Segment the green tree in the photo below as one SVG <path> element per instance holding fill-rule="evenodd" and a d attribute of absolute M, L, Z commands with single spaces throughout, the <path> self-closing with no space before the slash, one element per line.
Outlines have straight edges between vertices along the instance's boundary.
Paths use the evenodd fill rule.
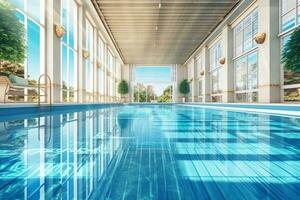
<path fill-rule="evenodd" d="M 295 31 L 291 36 L 290 40 L 287 43 L 284 49 L 282 59 L 283 64 L 284 62 L 284 67 L 288 70 L 292 71 L 290 72 L 300 73 L 300 32 L 300 28 L 299 28 L 295 30 Z"/>
<path fill-rule="evenodd" d="M 25 58 L 25 54 L 26 50 L 24 37 L 25 33 L 23 25 L 19 22 L 15 14 L 15 9 L 9 5 L 6 1 L 2 0 L 0 0 L 0 62 L 4 62 L 4 61 L 12 63 L 23 63 Z"/>
<path fill-rule="evenodd" d="M 169 86 L 164 90 L 162 95 L 158 97 L 158 102 L 161 103 L 171 102 L 172 100 L 172 91 L 173 87 L 171 86 Z"/>
<path fill-rule="evenodd" d="M 190 92 L 190 88 L 189 83 L 187 79 L 185 79 L 180 83 L 179 88 L 179 92 L 185 96 Z"/>
<path fill-rule="evenodd" d="M 127 82 L 124 80 L 122 80 L 118 85 L 118 93 L 122 95 L 128 94 L 129 90 L 129 88 Z"/>

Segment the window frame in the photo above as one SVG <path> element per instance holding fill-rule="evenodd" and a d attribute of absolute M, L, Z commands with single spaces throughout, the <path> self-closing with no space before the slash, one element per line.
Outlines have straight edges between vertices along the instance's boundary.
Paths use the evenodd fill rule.
<path fill-rule="evenodd" d="M 290 35 L 299 27 L 300 27 L 300 0 L 296 0 L 295 5 L 295 7 L 289 11 L 290 12 L 294 9 L 296 9 L 295 14 L 295 26 L 287 30 L 283 31 L 282 30 L 282 15 L 283 17 L 282 10 L 282 4 L 283 0 L 280 0 L 279 13 L 280 13 L 279 18 L 279 28 L 280 32 L 279 36 L 280 38 L 280 47 L 281 55 L 284 48 L 284 38 L 289 36 Z M 282 102 L 291 102 L 289 101 L 285 101 L 285 90 L 290 89 L 296 89 L 300 88 L 300 83 L 285 85 L 285 72 L 284 65 L 285 64 L 281 63 L 281 86 L 282 84 L 281 91 L 281 98 Z M 287 13 L 284 14 L 287 14 L 288 12 Z"/>

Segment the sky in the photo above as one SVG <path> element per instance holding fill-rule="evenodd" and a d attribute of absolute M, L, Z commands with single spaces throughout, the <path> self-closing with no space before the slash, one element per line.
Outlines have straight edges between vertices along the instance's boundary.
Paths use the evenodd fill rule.
<path fill-rule="evenodd" d="M 171 76 L 171 67 L 163 66 L 139 66 L 135 68 L 135 82 L 142 83 L 145 85 L 152 85 L 157 95 L 161 95 L 162 94 L 164 89 L 172 83 Z"/>

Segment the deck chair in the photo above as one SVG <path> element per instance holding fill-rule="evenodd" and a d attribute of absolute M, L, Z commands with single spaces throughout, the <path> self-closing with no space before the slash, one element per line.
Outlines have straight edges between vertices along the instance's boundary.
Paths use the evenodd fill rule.
<path fill-rule="evenodd" d="M 10 96 L 15 96 L 13 97 L 20 96 L 29 96 L 33 97 L 38 96 L 38 91 L 37 93 L 38 88 L 37 86 L 33 86 L 29 85 L 27 80 L 23 78 L 17 77 L 18 80 L 20 80 L 19 83 L 12 83 L 12 82 L 8 77 L 4 76 L 0 76 L 0 83 L 1 93 L 4 93 L 0 95 L 3 99 L 3 103 L 6 103 L 6 98 Z M 27 93 L 25 95 L 25 89 L 27 89 Z"/>

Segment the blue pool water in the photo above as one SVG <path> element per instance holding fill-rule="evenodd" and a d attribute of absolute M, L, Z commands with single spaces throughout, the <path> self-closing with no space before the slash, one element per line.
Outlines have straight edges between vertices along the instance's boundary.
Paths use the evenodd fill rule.
<path fill-rule="evenodd" d="M 30 114 L 0 116 L 0 199 L 126 199 L 130 200 L 141 199 L 168 199 L 172 200 L 183 199 L 300 199 L 300 118 L 216 110 L 212 108 L 200 108 L 175 105 L 129 105 L 127 106 L 113 106 L 94 108 L 85 108 Z"/>

